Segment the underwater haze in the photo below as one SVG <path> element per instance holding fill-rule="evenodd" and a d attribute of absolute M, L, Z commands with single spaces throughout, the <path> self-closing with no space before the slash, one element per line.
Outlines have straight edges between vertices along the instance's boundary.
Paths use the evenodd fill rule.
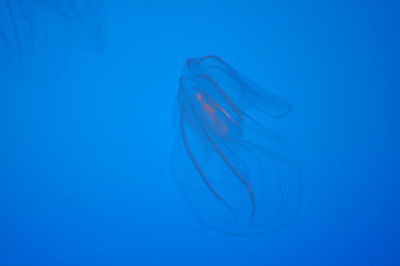
<path fill-rule="evenodd" d="M 393 0 L 374 1 L 212 0 L 195 1 L 61 0 L 0 0 L 0 266 L 89 266 L 218 265 L 241 266 L 400 265 L 400 34 L 400 2 Z"/>

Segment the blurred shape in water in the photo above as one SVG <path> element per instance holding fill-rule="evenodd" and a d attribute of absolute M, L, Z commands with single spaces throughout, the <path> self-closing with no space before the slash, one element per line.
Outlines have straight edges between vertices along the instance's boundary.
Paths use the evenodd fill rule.
<path fill-rule="evenodd" d="M 55 79 L 65 71 L 72 48 L 88 48 L 100 51 L 104 49 L 104 15 L 103 4 L 101 0 L 96 1 L 88 0 L 75 1 L 23 0 L 0 0 L 0 69 L 20 79 L 31 81 L 43 81 Z"/>

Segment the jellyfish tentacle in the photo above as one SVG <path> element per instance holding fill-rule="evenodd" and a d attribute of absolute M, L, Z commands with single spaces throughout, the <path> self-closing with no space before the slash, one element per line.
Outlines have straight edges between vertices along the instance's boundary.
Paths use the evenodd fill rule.
<path fill-rule="evenodd" d="M 236 218 L 231 206 L 229 205 L 223 197 L 219 195 L 211 185 L 208 179 L 201 168 L 194 156 L 192 152 L 186 136 L 184 121 L 184 112 L 185 114 L 183 107 L 181 107 L 181 114 L 180 123 L 181 133 L 184 145 L 189 157 L 191 161 L 195 167 L 202 180 L 205 184 L 209 191 L 220 201 L 224 204 L 236 222 Z"/>
<path fill-rule="evenodd" d="M 254 194 L 250 185 L 245 179 L 229 161 L 225 155 L 222 151 L 215 143 L 212 138 L 202 126 L 201 128 L 203 133 L 212 147 L 227 166 L 238 179 L 244 186 L 249 196 L 251 202 L 252 208 L 250 219 L 250 221 L 252 221 L 255 215 L 256 211 L 256 202 L 254 196 Z M 196 119 L 200 122 L 200 120 L 196 114 L 195 115 Z M 192 104 L 191 105 L 192 109 L 194 108 Z M 193 112 L 195 113 L 194 109 Z"/>
<path fill-rule="evenodd" d="M 245 187 L 246 190 L 250 198 L 252 207 L 250 221 L 252 221 L 255 215 L 257 206 L 255 201 L 254 194 L 250 185 L 245 179 L 229 161 L 225 155 L 218 146 L 217 146 L 208 133 L 204 132 L 205 135 L 207 139 L 210 143 L 213 148 L 218 154 L 219 156 L 233 173 Z"/>

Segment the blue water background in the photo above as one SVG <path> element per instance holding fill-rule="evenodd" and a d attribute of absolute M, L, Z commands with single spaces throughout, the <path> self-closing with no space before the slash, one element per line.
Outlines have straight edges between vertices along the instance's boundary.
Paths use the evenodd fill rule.
<path fill-rule="evenodd" d="M 399 1 L 374 1 L 220 1 L 127 1 L 104 1 L 100 38 L 89 37 L 89 42 L 102 41 L 102 50 L 88 44 L 87 35 L 72 34 L 68 65 L 57 79 L 49 81 L 30 81 L 3 69 L 0 73 L 0 265 L 210 265 L 308 265 L 400 265 L 400 180 L 399 102 L 400 76 L 400 36 Z M 300 214 L 291 225 L 278 232 L 263 236 L 241 237 L 223 235 L 210 231 L 195 220 L 171 174 L 169 162 L 176 130 L 173 122 L 180 71 L 187 58 L 209 54 L 218 55 L 266 88 L 288 99 L 294 109 L 289 116 L 273 125 L 274 129 L 285 134 L 288 144 L 299 163 L 304 181 L 304 200 Z M 67 31 L 70 24 L 54 24 L 62 31 Z M 63 57 L 61 49 L 55 56 Z"/>

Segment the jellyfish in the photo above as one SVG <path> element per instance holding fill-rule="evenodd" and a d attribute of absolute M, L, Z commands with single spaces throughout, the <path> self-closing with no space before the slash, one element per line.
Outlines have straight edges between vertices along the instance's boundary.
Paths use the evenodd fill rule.
<path fill-rule="evenodd" d="M 291 105 L 284 99 L 264 89 L 236 70 L 218 56 L 204 56 L 187 59 L 180 76 L 175 121 L 177 137 L 172 157 L 174 176 L 197 220 L 210 229 L 223 233 L 237 235 L 247 235 L 264 234 L 277 231 L 291 223 L 297 215 L 301 206 L 302 190 L 301 176 L 295 158 L 287 147 L 284 135 L 276 132 L 268 127 L 268 122 L 284 118 L 292 109 Z"/>
<path fill-rule="evenodd" d="M 43 81 L 57 79 L 67 67 L 72 47 L 84 47 L 88 43 L 97 50 L 102 50 L 103 46 L 102 29 L 103 14 L 102 1 L 93 2 L 89 0 L 79 1 L 79 6 L 76 1 L 18 0 L 2 0 L 0 4 L 0 70 L 20 79 L 30 81 Z"/>

